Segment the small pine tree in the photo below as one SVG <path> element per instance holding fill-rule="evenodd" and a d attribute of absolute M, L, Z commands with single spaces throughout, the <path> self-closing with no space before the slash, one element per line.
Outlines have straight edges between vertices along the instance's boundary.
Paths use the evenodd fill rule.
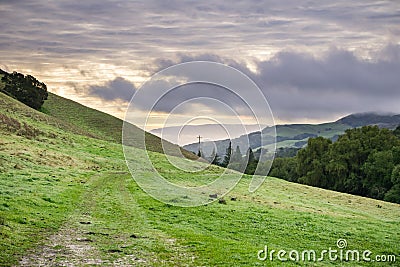
<path fill-rule="evenodd" d="M 240 163 L 242 160 L 242 156 L 239 145 L 237 145 L 236 149 L 232 156 L 232 162 L 236 162 Z"/>
<path fill-rule="evenodd" d="M 249 162 L 253 162 L 255 161 L 255 157 L 253 152 L 251 148 L 248 148 L 248 149 L 246 153 L 246 158 L 247 158 Z"/>
<path fill-rule="evenodd" d="M 232 146 L 231 141 L 230 141 L 228 146 L 226 150 L 226 154 L 225 155 L 222 163 L 221 166 L 226 167 L 227 167 L 230 162 L 232 153 Z"/>
<path fill-rule="evenodd" d="M 400 138 L 400 124 L 393 132 L 395 136 L 398 136 L 396 137 Z"/>
<path fill-rule="evenodd" d="M 220 162 L 220 158 L 218 154 L 218 153 L 215 152 L 215 149 L 213 149 L 213 151 L 211 155 L 210 160 L 211 164 L 216 165 L 220 166 L 218 165 L 222 164 Z"/>
<path fill-rule="evenodd" d="M 219 155 L 215 152 L 215 148 L 213 148 L 213 150 L 209 158 L 209 162 L 214 165 L 220 165 L 220 159 Z"/>
<path fill-rule="evenodd" d="M 210 162 L 214 165 L 216 165 L 220 166 L 221 165 L 220 160 L 220 156 L 216 153 L 214 158 L 212 162 Z"/>
<path fill-rule="evenodd" d="M 245 171 L 246 174 L 254 174 L 257 167 L 258 162 L 255 158 L 254 154 L 251 148 L 248 148 L 247 152 L 246 153 L 247 165 Z"/>

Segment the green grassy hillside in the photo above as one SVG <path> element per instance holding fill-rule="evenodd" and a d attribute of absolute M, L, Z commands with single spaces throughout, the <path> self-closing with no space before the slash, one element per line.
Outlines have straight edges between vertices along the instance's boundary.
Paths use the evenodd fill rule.
<path fill-rule="evenodd" d="M 269 177 L 260 189 L 251 195 L 247 190 L 250 177 L 245 176 L 234 190 L 225 196 L 226 204 L 215 203 L 195 208 L 183 208 L 166 205 L 151 198 L 138 187 L 128 171 L 118 139 L 108 139 L 103 125 L 96 125 L 96 121 L 104 122 L 109 119 L 98 113 L 78 122 L 74 119 L 78 106 L 82 115 L 92 112 L 72 102 L 65 102 L 64 110 L 56 110 L 54 103 L 64 101 L 53 95 L 45 105 L 45 111 L 48 115 L 35 111 L 4 95 L 0 95 L 0 266 L 81 266 L 85 265 L 100 266 L 293 266 L 315 265 L 311 263 L 281 262 L 275 258 L 273 262 L 257 260 L 257 252 L 267 245 L 270 250 L 301 250 L 312 249 L 318 251 L 336 247 L 336 242 L 340 237 L 347 240 L 349 249 L 372 250 L 372 256 L 400 253 L 400 205 L 300 185 Z M 214 166 L 198 173 L 186 173 L 171 165 L 162 154 L 150 151 L 150 155 L 156 164 L 155 168 L 173 182 L 189 186 L 208 182 L 223 170 Z M 331 261 L 326 258 L 318 266 L 371 266 L 372 263 Z M 138 170 L 143 166 L 143 151 L 134 148 L 138 156 L 134 163 Z M 155 170 L 148 170 L 147 176 L 155 175 Z"/>
<path fill-rule="evenodd" d="M 118 143 L 121 143 L 121 138 L 122 120 L 116 118 L 108 114 L 87 107 L 73 101 L 51 93 L 50 92 L 48 98 L 42 107 L 42 111 L 52 117 L 59 118 L 84 130 L 94 137 L 101 139 Z M 136 130 L 140 132 L 140 129 Z"/>
<path fill-rule="evenodd" d="M 339 135 L 343 134 L 345 130 L 351 128 L 351 126 L 345 124 L 333 122 L 331 123 L 327 123 L 312 125 L 313 124 L 295 125 L 283 125 L 277 126 L 277 136 L 286 137 L 290 138 L 301 135 L 305 133 L 312 134 L 325 137 L 326 138 L 331 138 L 335 136 L 335 135 Z"/>
<path fill-rule="evenodd" d="M 78 103 L 51 93 L 49 95 L 42 108 L 42 111 L 54 118 L 60 119 L 76 127 L 85 132 L 87 136 L 96 138 L 121 144 L 122 138 L 122 133 L 123 121 L 115 117 L 100 111 L 86 107 Z M 145 133 L 146 147 L 148 150 L 156 152 L 163 153 L 163 151 L 160 138 L 150 133 Z M 130 125 L 129 133 L 132 135 L 132 145 L 136 147 L 142 147 L 135 137 L 143 134 L 143 131 L 134 125 Z M 196 159 L 197 157 L 191 153 L 182 149 L 180 150 L 182 154 L 189 159 Z M 168 142 L 164 141 L 165 151 L 171 151 L 175 149 L 168 149 L 176 146 Z"/>

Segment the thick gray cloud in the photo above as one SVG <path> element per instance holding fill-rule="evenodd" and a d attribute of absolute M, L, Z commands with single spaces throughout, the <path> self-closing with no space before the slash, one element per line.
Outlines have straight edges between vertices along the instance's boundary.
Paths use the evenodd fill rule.
<path fill-rule="evenodd" d="M 352 53 L 348 51 L 334 49 L 327 53 L 324 58 L 318 59 L 309 54 L 302 54 L 290 52 L 283 52 L 278 54 L 270 60 L 262 62 L 258 65 L 261 74 L 259 78 L 266 86 L 282 88 L 291 87 L 299 89 L 303 91 L 310 91 L 320 93 L 333 93 L 346 92 L 350 91 L 354 93 L 391 96 L 398 93 L 400 62 L 392 60 L 388 61 L 380 59 L 370 60 L 365 60 L 358 58 Z M 396 51 L 400 51 L 400 46 L 396 46 Z"/>
<path fill-rule="evenodd" d="M 257 82 L 262 85 L 265 95 L 269 98 L 271 107 L 280 118 L 288 119 L 292 117 L 303 116 L 314 119 L 323 118 L 329 114 L 340 115 L 354 112 L 383 111 L 400 113 L 400 107 L 399 103 L 400 97 L 400 62 L 398 58 L 400 51 L 400 45 L 392 45 L 382 50 L 381 57 L 370 59 L 362 59 L 355 56 L 352 52 L 334 49 L 330 51 L 321 58 L 316 58 L 312 55 L 293 52 L 283 52 L 278 54 L 270 60 L 258 63 L 259 73 L 254 76 Z"/>
<path fill-rule="evenodd" d="M 248 108 L 245 101 L 239 96 L 235 94 L 228 88 L 205 83 L 197 83 L 193 84 L 189 84 L 174 88 L 166 93 L 164 93 L 168 87 L 161 88 L 158 90 L 152 90 L 152 94 L 161 96 L 158 102 L 152 103 L 146 103 L 146 97 L 143 101 L 136 103 L 142 107 L 146 107 L 154 103 L 153 111 L 160 111 L 168 113 L 173 111 L 173 109 L 186 102 L 185 106 L 183 106 L 175 111 L 183 114 L 188 113 L 198 113 L 199 111 L 192 107 L 198 104 L 203 105 L 212 110 L 217 114 L 223 112 L 232 114 L 231 110 L 227 110 L 227 106 L 239 114 L 239 110 L 249 109 Z"/>
<path fill-rule="evenodd" d="M 93 85 L 88 87 L 87 92 L 88 94 L 100 97 L 101 99 L 110 101 L 114 100 L 119 99 L 126 101 L 130 101 L 136 90 L 136 89 L 132 83 L 120 77 L 118 77 L 113 80 L 108 82 L 103 85 Z"/>
<path fill-rule="evenodd" d="M 336 117 L 355 112 L 365 112 L 372 111 L 400 113 L 400 106 L 398 102 L 400 98 L 400 45 L 389 45 L 376 53 L 374 59 L 364 59 L 356 56 L 353 52 L 337 49 L 331 49 L 320 57 L 316 57 L 311 53 L 289 52 L 280 52 L 270 59 L 256 62 L 257 73 L 254 73 L 240 63 L 225 59 L 215 55 L 205 54 L 197 56 L 180 55 L 178 61 L 158 60 L 155 65 L 162 69 L 181 62 L 186 62 L 194 60 L 210 60 L 223 62 L 242 71 L 256 82 L 266 97 L 276 117 L 285 120 L 295 120 L 303 118 L 314 120 Z M 244 104 L 239 97 L 235 96 L 228 90 L 209 85 L 192 84 L 173 91 L 166 95 L 154 109 L 161 111 L 169 112 L 181 102 L 203 96 L 216 99 L 225 103 L 235 110 L 243 110 Z M 217 113 L 219 106 L 210 105 Z M 243 88 L 243 95 L 246 94 L 247 88 Z M 266 108 L 264 106 L 251 108 Z"/>

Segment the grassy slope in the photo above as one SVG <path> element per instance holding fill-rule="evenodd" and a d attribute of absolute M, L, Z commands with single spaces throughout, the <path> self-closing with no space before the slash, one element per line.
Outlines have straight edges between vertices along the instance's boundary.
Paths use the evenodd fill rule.
<path fill-rule="evenodd" d="M 339 123 L 333 122 L 331 123 L 318 124 L 312 125 L 313 124 L 295 125 L 281 125 L 277 126 L 277 136 L 290 137 L 295 136 L 300 134 L 307 133 L 319 135 L 326 137 L 332 137 L 337 134 L 342 134 L 345 130 L 349 128 L 350 126 Z"/>
<path fill-rule="evenodd" d="M 196 208 L 182 208 L 170 206 L 156 201 L 141 191 L 127 172 L 121 148 L 117 143 L 76 134 L 79 128 L 58 119 L 34 111 L 1 94 L 0 99 L 0 111 L 3 121 L 12 122 L 10 127 L 0 126 L 0 237 L 0 266 L 13 264 L 25 254 L 27 266 L 33 265 L 38 258 L 32 255 L 41 255 L 42 246 L 49 246 L 48 236 L 57 231 L 61 236 L 68 228 L 79 234 L 94 249 L 81 257 L 101 259 L 104 265 L 123 261 L 127 264 L 149 266 L 254 266 L 268 264 L 257 260 L 256 253 L 266 245 L 273 249 L 297 250 L 312 249 L 318 250 L 334 248 L 337 238 L 346 238 L 350 249 L 370 249 L 375 254 L 400 254 L 400 205 L 393 204 L 290 183 L 274 178 L 268 178 L 266 182 L 256 193 L 250 194 L 247 190 L 249 178 L 245 177 L 229 195 L 237 197 L 237 201 L 230 201 L 228 196 L 226 205 L 216 203 Z M 192 179 L 202 179 L 203 175 L 186 175 L 169 165 L 162 154 L 150 153 L 170 180 L 186 184 L 193 184 Z M 52 260 L 64 263 L 67 257 L 78 263 L 85 260 L 67 253 L 69 243 L 82 245 L 81 239 L 74 238 L 49 247 L 58 255 Z M 345 265 L 354 267 L 354 263 L 325 262 L 318 266 Z M 87 132 L 100 136 L 101 130 L 86 128 Z M 140 169 L 142 158 L 138 158 L 136 164 Z M 209 175 L 220 171 L 216 169 L 209 171 Z M 91 224 L 79 224 L 89 220 Z M 13 120 L 20 122 L 19 127 Z"/>
<path fill-rule="evenodd" d="M 100 139 L 121 143 L 121 137 L 122 121 L 110 115 L 84 106 L 76 102 L 51 93 L 49 93 L 48 100 L 46 100 L 42 108 L 45 113 L 53 117 L 60 118 L 67 122 L 78 126 L 94 136 Z"/>
<path fill-rule="evenodd" d="M 106 113 L 93 109 L 89 108 L 71 100 L 62 97 L 51 93 L 49 93 L 48 100 L 46 100 L 42 108 L 43 112 L 55 118 L 58 118 L 71 124 L 87 132 L 87 135 L 93 137 L 104 140 L 115 142 L 120 144 L 122 137 L 122 129 L 123 121 Z M 156 152 L 162 153 L 161 139 L 153 134 L 146 133 L 146 146 L 148 150 Z M 138 135 L 144 134 L 142 130 L 135 126 L 131 125 L 131 134 Z M 193 159 L 198 158 L 186 150 L 181 150 L 181 151 L 185 157 Z M 143 146 L 134 140 L 133 140 L 136 147 L 140 147 Z M 173 147 L 175 146 L 165 141 L 164 145 Z"/>
<path fill-rule="evenodd" d="M 278 125 L 276 128 L 277 136 L 283 137 L 287 137 L 291 138 L 297 135 L 304 134 L 304 133 L 313 134 L 327 138 L 331 138 L 337 135 L 343 134 L 347 129 L 351 128 L 351 126 L 338 122 L 330 122 L 332 123 L 314 124 L 304 124 L 282 125 Z M 296 142 L 302 141 L 306 141 L 309 139 L 307 138 L 301 140 L 295 140 L 291 139 L 279 142 L 276 143 L 276 147 L 294 147 Z M 271 134 L 271 131 L 265 130 L 263 134 L 267 135 Z M 273 146 L 266 146 L 266 148 L 270 148 Z"/>

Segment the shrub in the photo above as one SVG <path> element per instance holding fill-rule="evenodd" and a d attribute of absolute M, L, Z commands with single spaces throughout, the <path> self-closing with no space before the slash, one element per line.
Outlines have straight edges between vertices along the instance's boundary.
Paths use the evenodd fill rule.
<path fill-rule="evenodd" d="M 16 99 L 34 109 L 39 110 L 48 96 L 47 90 L 47 86 L 42 82 L 40 82 L 35 78 L 33 76 L 27 75 L 26 76 L 20 73 L 14 72 L 10 74 L 1 70 L 0 69 L 0 73 L 4 76 L 0 79 L 4 86 L 1 88 L 0 86 L 0 91 Z"/>

